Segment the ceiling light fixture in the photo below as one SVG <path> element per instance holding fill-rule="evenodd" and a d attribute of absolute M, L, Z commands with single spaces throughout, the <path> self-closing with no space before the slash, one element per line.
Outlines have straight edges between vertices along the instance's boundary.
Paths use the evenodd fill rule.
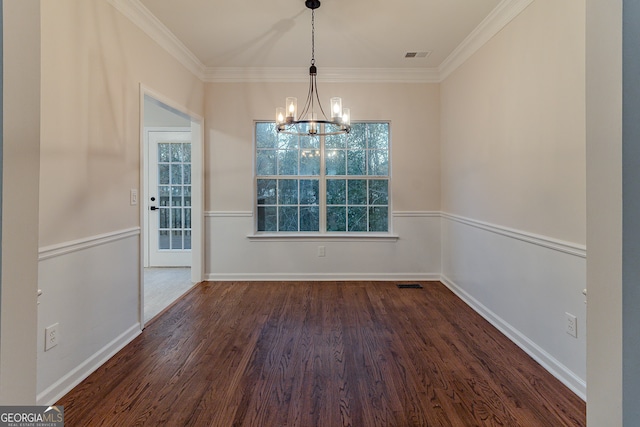
<path fill-rule="evenodd" d="M 326 115 L 322 107 L 319 97 L 316 79 L 317 75 L 317 68 L 315 64 L 315 9 L 319 8 L 322 3 L 318 0 L 306 0 L 304 5 L 312 11 L 311 29 L 312 35 L 311 65 L 309 71 L 309 88 L 306 101 L 298 116 L 297 97 L 286 97 L 286 107 L 277 107 L 276 112 L 276 125 L 278 133 L 306 136 L 318 136 L 344 134 L 350 132 L 350 109 L 342 107 L 342 99 L 338 97 L 330 98 L 330 120 Z M 315 111 L 316 106 L 322 117 Z"/>

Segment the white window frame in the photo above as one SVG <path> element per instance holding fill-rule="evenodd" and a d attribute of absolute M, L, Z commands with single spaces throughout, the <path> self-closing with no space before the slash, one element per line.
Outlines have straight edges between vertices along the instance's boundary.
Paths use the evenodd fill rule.
<path fill-rule="evenodd" d="M 342 240 L 347 241 L 364 239 L 382 241 L 397 240 L 398 236 L 393 233 L 392 224 L 392 129 L 391 122 L 387 120 L 359 121 L 352 123 L 357 124 L 383 123 L 388 125 L 388 143 L 387 147 L 388 165 L 388 175 L 326 175 L 325 149 L 325 137 L 320 137 L 319 149 L 320 153 L 320 175 L 257 175 L 257 123 L 275 123 L 271 120 L 255 120 L 253 126 L 253 203 L 254 209 L 253 234 L 246 236 L 252 240 L 288 240 L 297 241 L 301 238 L 307 240 Z M 258 219 L 257 184 L 259 179 L 295 179 L 299 180 L 312 179 L 317 179 L 319 183 L 319 190 L 320 200 L 318 205 L 319 211 L 319 231 L 258 231 Z M 387 180 L 387 231 L 327 231 L 327 203 L 326 184 L 329 179 L 336 179 L 345 180 L 348 186 L 348 180 L 359 179 L 370 180 Z M 367 210 L 375 205 L 363 205 Z"/>

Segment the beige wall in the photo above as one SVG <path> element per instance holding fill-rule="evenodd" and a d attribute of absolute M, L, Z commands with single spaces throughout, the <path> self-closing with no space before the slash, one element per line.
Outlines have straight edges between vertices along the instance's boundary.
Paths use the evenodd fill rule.
<path fill-rule="evenodd" d="M 586 239 L 585 186 L 585 39 L 585 7 L 582 1 L 537 0 L 442 83 L 442 209 L 446 212 L 583 245 Z"/>
<path fill-rule="evenodd" d="M 434 84 L 326 84 L 319 81 L 319 87 L 323 101 L 327 103 L 331 96 L 341 96 L 345 107 L 351 107 L 352 120 L 387 120 L 391 121 L 392 145 L 392 210 L 397 211 L 436 211 L 440 210 L 439 121 L 439 86 Z M 253 183 L 253 120 L 274 120 L 276 106 L 284 106 L 285 96 L 297 96 L 299 104 L 303 103 L 307 88 L 307 84 L 227 83 L 207 84 L 206 91 L 206 130 L 208 175 L 206 179 L 205 211 L 252 211 L 254 206 Z"/>
<path fill-rule="evenodd" d="M 37 403 L 50 405 L 140 332 L 140 288 L 142 258 L 139 227 L 141 203 L 131 207 L 129 199 L 130 189 L 137 189 L 142 196 L 140 179 L 141 127 L 141 86 L 175 105 L 202 116 L 204 109 L 204 84 L 195 76 L 105 0 L 58 0 L 38 2 L 41 9 L 42 49 L 40 206 L 39 227 L 40 262 L 38 284 L 43 292 L 37 314 L 37 334 L 29 337 L 37 346 Z M 44 328 L 57 323 L 60 339 L 57 346 L 44 352 Z"/>
<path fill-rule="evenodd" d="M 42 3 L 42 134 L 41 205 L 48 207 L 40 214 L 40 245 L 45 246 L 140 225 L 138 207 L 129 206 L 129 189 L 139 188 L 140 143 L 139 138 L 140 83 L 198 114 L 203 114 L 204 84 L 188 71 L 106 1 L 62 0 Z"/>
<path fill-rule="evenodd" d="M 441 86 L 442 146 L 442 209 L 444 213 L 442 239 L 442 277 L 444 282 L 581 397 L 586 396 L 586 308 L 582 291 L 586 286 L 586 247 L 585 10 L 584 1 L 536 0 L 446 79 Z M 566 334 L 566 312 L 577 318 L 577 337 Z"/>

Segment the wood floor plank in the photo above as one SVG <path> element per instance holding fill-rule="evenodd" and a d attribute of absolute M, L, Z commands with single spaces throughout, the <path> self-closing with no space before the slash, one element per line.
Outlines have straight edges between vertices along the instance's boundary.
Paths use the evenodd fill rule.
<path fill-rule="evenodd" d="M 57 403 L 64 406 L 67 426 L 105 425 L 148 426 L 351 426 L 355 427 L 394 426 L 585 426 L 585 403 L 438 282 L 420 282 L 424 289 L 398 289 L 393 282 L 207 282 L 200 284 L 149 325 L 142 334 Z"/>

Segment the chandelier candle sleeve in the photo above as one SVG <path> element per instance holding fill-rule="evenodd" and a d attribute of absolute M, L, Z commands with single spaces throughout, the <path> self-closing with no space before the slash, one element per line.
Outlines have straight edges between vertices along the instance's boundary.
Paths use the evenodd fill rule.
<path fill-rule="evenodd" d="M 342 109 L 342 122 L 343 126 L 350 127 L 350 109 L 346 107 Z"/>

